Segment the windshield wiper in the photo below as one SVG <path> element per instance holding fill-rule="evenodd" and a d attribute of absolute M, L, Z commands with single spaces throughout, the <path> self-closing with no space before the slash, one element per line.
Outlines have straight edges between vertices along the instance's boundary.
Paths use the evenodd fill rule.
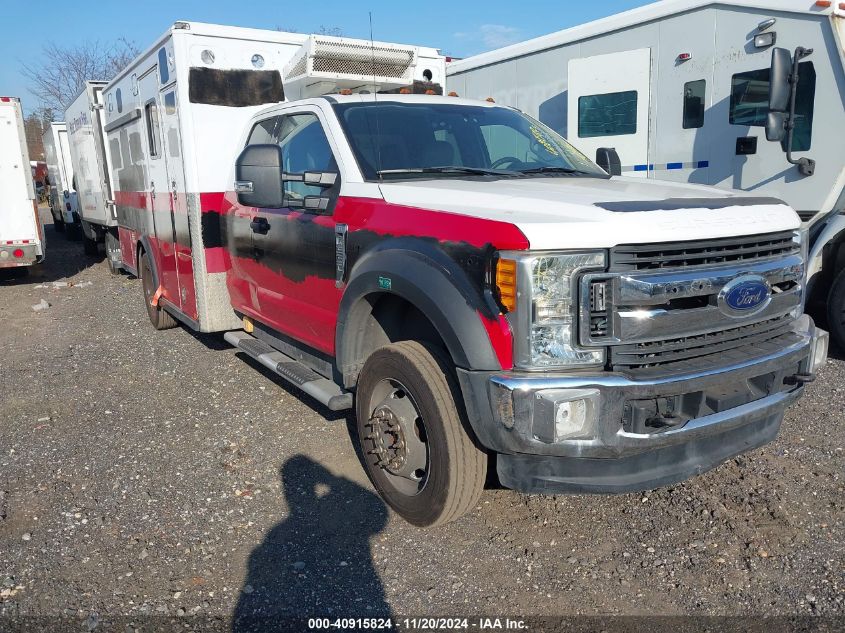
<path fill-rule="evenodd" d="M 409 168 L 389 169 L 379 170 L 376 172 L 379 176 L 390 175 L 415 174 L 459 174 L 482 175 L 511 176 L 520 173 L 511 170 L 507 170 L 459 166 L 441 166 L 437 167 L 429 167 Z"/>
<path fill-rule="evenodd" d="M 552 174 L 558 173 L 559 174 L 574 174 L 595 175 L 589 172 L 572 168 L 553 166 L 543 166 L 522 170 L 518 170 L 518 173 L 525 174 L 543 174 L 547 173 Z"/>

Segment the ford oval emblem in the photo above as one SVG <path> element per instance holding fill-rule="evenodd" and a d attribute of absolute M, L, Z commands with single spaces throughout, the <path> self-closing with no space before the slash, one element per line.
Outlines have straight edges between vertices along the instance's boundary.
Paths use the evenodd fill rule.
<path fill-rule="evenodd" d="M 729 316 L 743 316 L 752 315 L 764 309 L 771 300 L 771 287 L 764 278 L 757 275 L 743 275 L 732 280 L 723 287 L 718 296 L 718 304 L 722 312 Z"/>

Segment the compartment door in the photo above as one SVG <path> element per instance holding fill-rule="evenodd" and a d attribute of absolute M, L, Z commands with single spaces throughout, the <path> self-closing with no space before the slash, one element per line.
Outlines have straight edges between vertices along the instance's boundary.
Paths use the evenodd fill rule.
<path fill-rule="evenodd" d="M 651 65 L 651 48 L 634 50 L 570 60 L 568 68 L 568 140 L 593 160 L 599 147 L 615 147 L 620 157 L 624 175 L 646 176 L 654 171 L 649 169 L 649 128 Z"/>

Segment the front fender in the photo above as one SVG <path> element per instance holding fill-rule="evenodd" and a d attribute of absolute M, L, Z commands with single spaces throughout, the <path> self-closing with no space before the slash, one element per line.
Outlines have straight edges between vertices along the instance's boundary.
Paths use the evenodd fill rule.
<path fill-rule="evenodd" d="M 510 331 L 491 293 L 480 280 L 474 281 L 460 265 L 435 245 L 419 240 L 400 238 L 389 242 L 361 257 L 353 268 L 340 305 L 336 338 L 337 357 L 342 369 L 353 364 L 361 337 L 365 336 L 364 328 L 371 306 L 366 297 L 378 294 L 397 295 L 417 308 L 430 321 L 441 337 L 456 366 L 464 369 L 497 370 L 510 368 L 510 357 L 512 345 Z M 480 255 L 490 259 L 490 253 Z"/>

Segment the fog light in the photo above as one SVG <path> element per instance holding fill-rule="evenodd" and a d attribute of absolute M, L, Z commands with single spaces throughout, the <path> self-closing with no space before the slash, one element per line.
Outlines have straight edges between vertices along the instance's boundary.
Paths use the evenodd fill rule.
<path fill-rule="evenodd" d="M 585 438 L 594 435 L 594 431 L 598 406 L 598 389 L 564 389 L 562 390 L 549 390 L 537 392 L 534 403 L 533 420 L 533 434 L 538 440 L 548 443 L 555 443 L 567 439 Z"/>

